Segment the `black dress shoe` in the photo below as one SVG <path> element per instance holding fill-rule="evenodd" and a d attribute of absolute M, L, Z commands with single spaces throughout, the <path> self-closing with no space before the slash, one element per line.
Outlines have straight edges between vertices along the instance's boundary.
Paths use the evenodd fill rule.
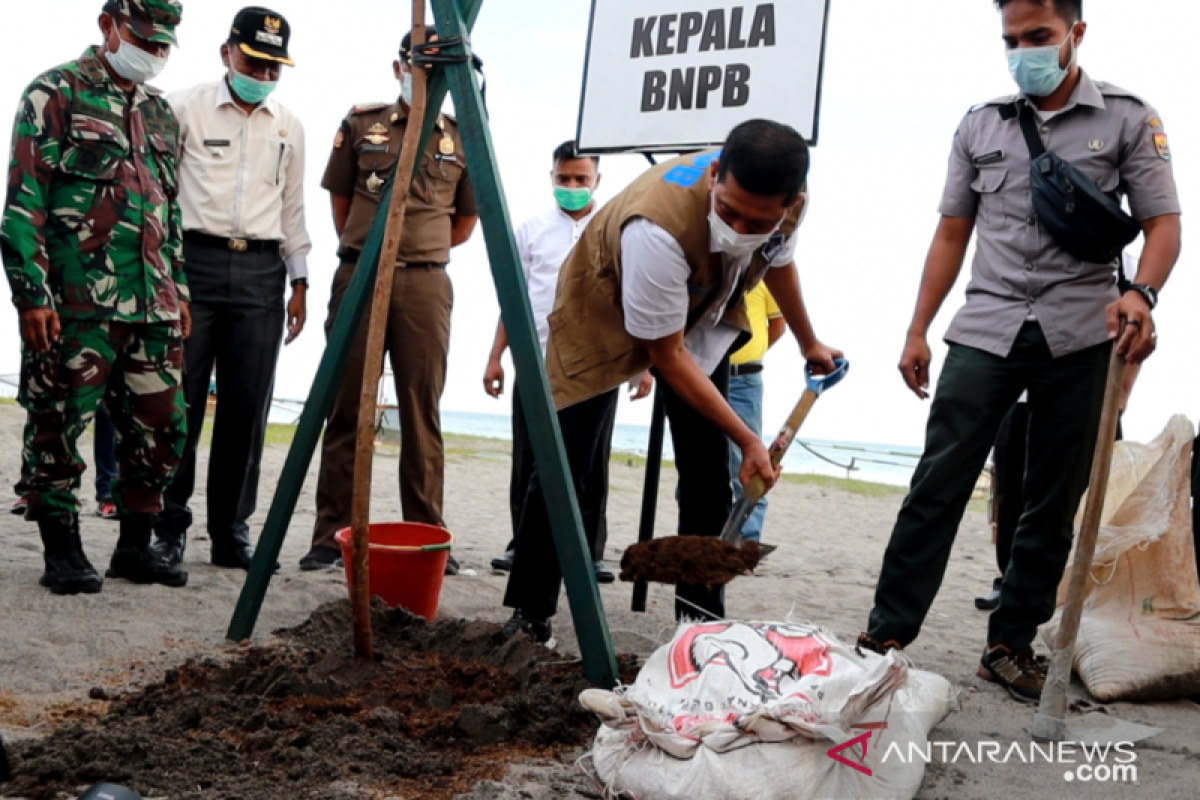
<path fill-rule="evenodd" d="M 547 644 L 552 639 L 552 625 L 549 619 L 540 619 L 525 615 L 521 610 L 516 610 L 513 615 L 504 625 L 502 629 L 503 640 L 507 641 L 519 634 L 524 633 L 539 644 Z"/>
<path fill-rule="evenodd" d="M 343 563 L 341 551 L 334 548 L 319 545 L 313 547 L 299 562 L 300 571 L 316 571 L 342 569 Z"/>
<path fill-rule="evenodd" d="M 986 595 L 974 598 L 975 607 L 980 610 L 991 611 L 997 609 L 1000 604 L 1000 590 L 994 589 Z"/>
<path fill-rule="evenodd" d="M 493 558 L 490 563 L 493 570 L 500 572 L 508 572 L 512 571 L 515 554 L 514 550 L 507 550 L 501 557 Z"/>
<path fill-rule="evenodd" d="M 453 555 L 449 555 L 446 564 L 444 571 L 444 575 L 449 576 L 455 576 L 459 574 L 461 568 L 459 562 L 455 559 Z"/>
<path fill-rule="evenodd" d="M 172 536 L 166 537 L 160 536 L 151 546 L 152 552 L 170 566 L 175 567 L 182 563 L 186 549 L 186 536 Z"/>
<path fill-rule="evenodd" d="M 174 588 L 180 588 L 187 585 L 189 572 L 168 564 L 151 551 L 149 545 L 141 547 L 117 547 L 111 559 L 109 568 L 106 573 L 107 578 L 123 578 L 137 584 L 157 584 Z"/>
<path fill-rule="evenodd" d="M 218 567 L 249 571 L 255 552 L 253 547 L 244 544 L 236 546 L 232 550 L 220 549 L 213 549 L 211 557 L 211 563 Z M 277 561 L 272 569 L 276 572 L 280 570 L 280 565 Z"/>
<path fill-rule="evenodd" d="M 601 584 L 612 584 L 615 580 L 615 576 L 603 560 L 594 562 L 594 571 L 597 582 Z"/>

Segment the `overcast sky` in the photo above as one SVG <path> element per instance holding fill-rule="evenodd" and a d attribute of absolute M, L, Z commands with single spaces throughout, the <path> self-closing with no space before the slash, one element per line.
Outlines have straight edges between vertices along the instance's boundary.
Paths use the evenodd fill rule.
<path fill-rule="evenodd" d="M 797 260 L 808 305 L 820 338 L 845 350 L 853 365 L 850 378 L 820 402 L 803 431 L 805 437 L 919 445 L 928 408 L 905 390 L 896 368 L 937 213 L 953 131 L 971 105 L 1013 91 L 1006 68 L 998 16 L 990 0 L 832 0 L 820 134 L 810 179 L 811 209 L 800 235 Z M 305 397 L 325 343 L 321 328 L 336 260 L 336 239 L 320 178 L 339 123 L 351 104 L 393 100 L 398 92 L 389 67 L 411 15 L 406 0 L 280 0 L 269 4 L 292 22 L 295 68 L 286 71 L 277 97 L 305 122 L 308 141 L 307 219 L 316 250 L 310 257 L 309 326 L 301 339 L 283 352 L 276 388 L 278 397 Z M 515 223 L 551 207 L 550 154 L 557 143 L 575 136 L 590 0 L 485 0 L 473 43 L 486 64 L 494 142 Z M 1190 242 L 1190 212 L 1200 201 L 1195 172 L 1200 141 L 1200 109 L 1194 101 L 1200 65 L 1194 38 L 1200 7 L 1184 0 L 1132 4 L 1125 0 L 1085 0 L 1085 16 L 1090 25 L 1080 61 L 1092 76 L 1138 92 L 1159 109 L 1169 135 L 1185 214 L 1185 241 Z M 1125 422 L 1128 436 L 1145 439 L 1157 434 L 1172 413 L 1200 416 L 1200 316 L 1195 258 L 1185 243 L 1184 256 L 1157 312 L 1161 347 L 1144 371 Z M 22 89 L 38 72 L 75 57 L 99 38 L 96 21 L 102 0 L 5 2 L 8 36 L 0 72 L 0 111 L 11 116 Z M 447 410 L 507 413 L 509 403 L 484 396 L 481 379 L 498 312 L 481 233 L 456 252 L 450 269 L 456 291 L 449 381 L 443 406 Z M 241 1 L 186 0 L 180 46 L 157 85 L 168 91 L 221 77 L 218 48 Z M 801 360 L 793 340 L 785 338 L 767 358 L 765 424 L 769 430 L 781 424 L 802 390 Z M 609 198 L 646 167 L 640 156 L 605 158 L 600 199 Z M 19 350 L 15 309 L 0 303 L 0 375 L 19 371 Z M 940 338 L 963 297 L 967 268 L 932 330 L 935 378 L 945 357 Z M 621 405 L 621 422 L 645 422 L 650 410 L 648 402 Z"/>

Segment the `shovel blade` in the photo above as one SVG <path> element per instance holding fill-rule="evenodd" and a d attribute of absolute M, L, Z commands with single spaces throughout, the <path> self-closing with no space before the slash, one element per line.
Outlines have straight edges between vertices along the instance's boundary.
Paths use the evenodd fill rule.
<path fill-rule="evenodd" d="M 744 542 L 739 546 L 714 537 L 674 536 L 636 544 L 627 549 L 622 558 L 620 580 L 628 582 L 644 581 L 667 584 L 685 584 L 710 586 L 723 586 L 737 577 L 751 572 L 761 559 L 760 546 L 755 542 Z"/>

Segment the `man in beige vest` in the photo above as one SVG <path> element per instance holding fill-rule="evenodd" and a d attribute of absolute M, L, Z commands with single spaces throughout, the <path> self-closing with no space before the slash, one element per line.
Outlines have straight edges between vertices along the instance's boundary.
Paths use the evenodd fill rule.
<path fill-rule="evenodd" d="M 797 131 L 775 122 L 754 119 L 735 128 L 722 149 L 671 161 L 649 170 L 598 213 L 561 269 L 545 359 L 576 491 L 588 480 L 595 451 L 602 443 L 603 423 L 623 383 L 651 367 L 664 391 L 679 476 L 680 534 L 717 537 L 733 506 L 728 446 L 730 439 L 742 450 L 741 483 L 759 473 L 771 487 L 778 477 L 762 441 L 739 418 L 727 403 L 728 353 L 749 337 L 743 299 L 745 292 L 764 280 L 815 372 L 829 372 L 840 353 L 820 343 L 809 324 L 794 263 L 795 231 L 804 213 L 808 147 Z M 515 611 L 505 628 L 506 637 L 523 631 L 542 643 L 549 640 L 562 578 L 536 465 L 518 532 L 514 562 L 504 603 Z M 724 617 L 723 590 L 679 584 L 676 591 L 676 617 L 699 619 Z"/>

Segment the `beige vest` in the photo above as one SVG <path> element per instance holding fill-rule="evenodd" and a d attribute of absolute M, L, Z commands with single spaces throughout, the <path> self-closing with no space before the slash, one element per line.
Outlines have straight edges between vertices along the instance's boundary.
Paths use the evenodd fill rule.
<path fill-rule="evenodd" d="M 680 244 L 689 266 L 687 331 L 691 330 L 720 298 L 725 266 L 721 253 L 710 253 L 710 200 L 708 167 L 720 152 L 714 151 L 667 161 L 646 172 L 596 214 L 561 268 L 554 308 L 548 318 L 550 334 L 545 362 L 556 406 L 561 409 L 616 388 L 651 366 L 648 351 L 626 332 L 622 301 L 621 235 L 627 222 L 642 217 L 665 229 Z M 758 284 L 770 264 L 761 250 L 755 254 L 744 279 L 727 308 L 723 320 L 742 329 L 749 337 L 743 294 Z M 799 203 L 784 221 L 778 233 L 784 237 L 794 234 L 804 205 Z"/>

